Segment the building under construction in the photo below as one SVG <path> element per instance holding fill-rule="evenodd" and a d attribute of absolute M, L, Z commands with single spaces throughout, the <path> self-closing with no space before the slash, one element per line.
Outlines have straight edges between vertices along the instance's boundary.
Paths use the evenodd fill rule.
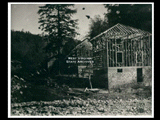
<path fill-rule="evenodd" d="M 151 33 L 135 28 L 129 26 L 123 25 L 118 23 L 112 27 L 100 34 L 90 40 L 92 44 L 93 58 L 94 62 L 93 67 L 93 73 L 94 81 L 98 80 L 97 81 L 97 84 L 108 89 L 116 87 L 124 84 L 138 82 L 145 82 L 148 78 L 147 74 L 148 70 L 151 70 L 152 62 L 152 40 Z"/>

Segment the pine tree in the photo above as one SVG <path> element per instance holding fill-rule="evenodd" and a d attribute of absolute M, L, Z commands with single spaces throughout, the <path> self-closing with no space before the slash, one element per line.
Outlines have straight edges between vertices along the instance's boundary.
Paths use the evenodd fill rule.
<path fill-rule="evenodd" d="M 58 72 L 60 75 L 60 61 L 62 61 L 62 58 L 61 58 L 63 47 L 65 44 L 69 39 L 73 39 L 78 33 L 76 32 L 77 26 L 77 19 L 73 20 L 71 16 L 77 12 L 76 9 L 73 9 L 74 5 L 72 4 L 47 4 L 43 6 L 39 6 L 39 10 L 38 13 L 40 16 L 39 21 L 40 25 L 39 29 L 40 29 L 45 33 L 43 34 L 48 34 L 48 42 L 47 49 L 51 51 L 46 51 L 51 55 L 55 55 L 52 57 L 57 57 L 57 58 L 59 62 L 58 64 L 59 64 Z"/>

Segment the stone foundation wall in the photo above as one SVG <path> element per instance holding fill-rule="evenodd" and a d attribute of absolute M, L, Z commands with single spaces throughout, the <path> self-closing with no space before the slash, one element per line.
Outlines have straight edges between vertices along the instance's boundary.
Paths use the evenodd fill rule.
<path fill-rule="evenodd" d="M 127 68 L 121 67 L 123 68 L 119 67 L 111 67 L 109 68 L 108 69 L 108 75 L 109 85 L 109 89 L 118 87 L 124 84 L 133 83 L 131 82 L 136 82 L 136 77 L 137 73 L 136 72 L 136 68 L 126 67 Z M 117 69 L 122 69 L 122 72 L 118 72 Z"/>
<path fill-rule="evenodd" d="M 152 84 L 152 67 L 150 66 L 146 67 L 143 67 L 143 80 L 145 85 L 147 86 L 151 86 Z"/>
<path fill-rule="evenodd" d="M 109 89 L 114 88 L 116 88 L 126 84 L 133 83 L 137 83 L 137 68 L 139 67 L 109 67 L 108 70 L 108 75 Z M 149 73 L 153 71 L 152 70 L 150 66 L 145 66 L 147 67 L 140 67 L 138 68 L 142 68 L 143 78 L 143 83 L 149 85 L 147 84 L 151 85 L 152 84 L 151 75 L 153 74 Z M 118 69 L 120 70 L 117 70 Z"/>

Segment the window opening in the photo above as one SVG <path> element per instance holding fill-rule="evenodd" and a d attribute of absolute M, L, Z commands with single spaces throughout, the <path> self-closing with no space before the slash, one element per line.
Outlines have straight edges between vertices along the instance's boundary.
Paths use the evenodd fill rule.
<path fill-rule="evenodd" d="M 123 69 L 117 69 L 117 72 L 123 72 Z"/>

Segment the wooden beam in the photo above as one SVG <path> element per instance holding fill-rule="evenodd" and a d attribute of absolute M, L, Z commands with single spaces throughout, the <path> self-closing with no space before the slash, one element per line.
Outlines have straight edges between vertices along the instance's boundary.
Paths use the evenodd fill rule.
<path fill-rule="evenodd" d="M 131 53 L 132 58 L 131 56 L 132 60 L 132 66 L 134 66 L 134 42 L 131 38 L 131 47 L 132 53 L 131 51 L 132 55 Z"/>
<path fill-rule="evenodd" d="M 111 66 L 112 68 L 114 63 L 113 58 L 113 38 L 111 41 L 111 50 L 110 48 L 111 52 L 110 58 L 111 62 Z"/>
<path fill-rule="evenodd" d="M 136 58 L 137 53 L 136 55 L 137 47 L 137 41 L 134 40 L 134 58 L 135 62 L 134 60 L 134 66 L 136 66 L 136 62 L 137 56 Z"/>
<path fill-rule="evenodd" d="M 140 38 L 141 42 L 141 44 L 142 56 L 142 66 L 144 66 L 143 59 L 143 40 L 141 36 L 141 40 Z"/>
<path fill-rule="evenodd" d="M 103 64 L 103 68 L 107 67 L 105 65 L 105 49 L 103 45 L 103 41 L 104 42 L 101 37 L 102 45 L 103 52 L 102 50 L 103 54 L 102 59 Z"/>
<path fill-rule="evenodd" d="M 128 36 L 127 35 L 127 40 L 125 41 L 125 45 L 126 45 L 125 49 L 126 55 L 125 53 L 126 57 L 126 67 L 128 62 L 127 55 L 127 46 L 128 46 L 126 41 L 128 40 Z"/>
<path fill-rule="evenodd" d="M 149 65 L 149 57 L 148 55 L 149 49 L 148 43 L 149 39 L 149 35 L 147 39 L 146 37 L 146 63 L 148 67 Z"/>
<path fill-rule="evenodd" d="M 114 38 L 115 42 L 115 47 L 116 45 L 115 50 L 115 58 L 116 68 L 117 66 L 117 49 L 116 38 Z"/>
<path fill-rule="evenodd" d="M 108 48 L 108 38 L 106 42 L 106 47 L 107 59 L 107 69 L 109 66 L 109 61 Z"/>
<path fill-rule="evenodd" d="M 112 40 L 110 40 L 110 44 L 109 47 L 110 45 L 109 52 L 110 50 L 109 57 L 110 61 L 109 66 L 110 68 L 112 64 L 111 58 L 112 56 Z"/>
<path fill-rule="evenodd" d="M 129 40 L 127 36 L 127 40 L 128 46 L 127 44 L 128 49 L 127 52 L 128 50 L 127 54 L 128 52 L 128 66 L 130 66 L 130 55 L 129 44 Z"/>
<path fill-rule="evenodd" d="M 143 49 L 144 53 L 144 59 L 145 57 L 144 62 L 144 66 L 146 66 L 146 40 L 144 38 L 143 43 L 144 49 L 143 47 L 144 51 Z"/>
<path fill-rule="evenodd" d="M 148 59 L 149 63 L 148 65 L 151 65 L 151 57 L 152 59 L 151 55 L 151 51 L 150 38 L 150 34 L 149 37 L 149 61 Z"/>
<path fill-rule="evenodd" d="M 115 67 L 115 48 L 117 47 L 113 47 L 113 67 Z M 112 46 L 115 40 L 114 38 L 114 41 L 112 43 Z"/>

